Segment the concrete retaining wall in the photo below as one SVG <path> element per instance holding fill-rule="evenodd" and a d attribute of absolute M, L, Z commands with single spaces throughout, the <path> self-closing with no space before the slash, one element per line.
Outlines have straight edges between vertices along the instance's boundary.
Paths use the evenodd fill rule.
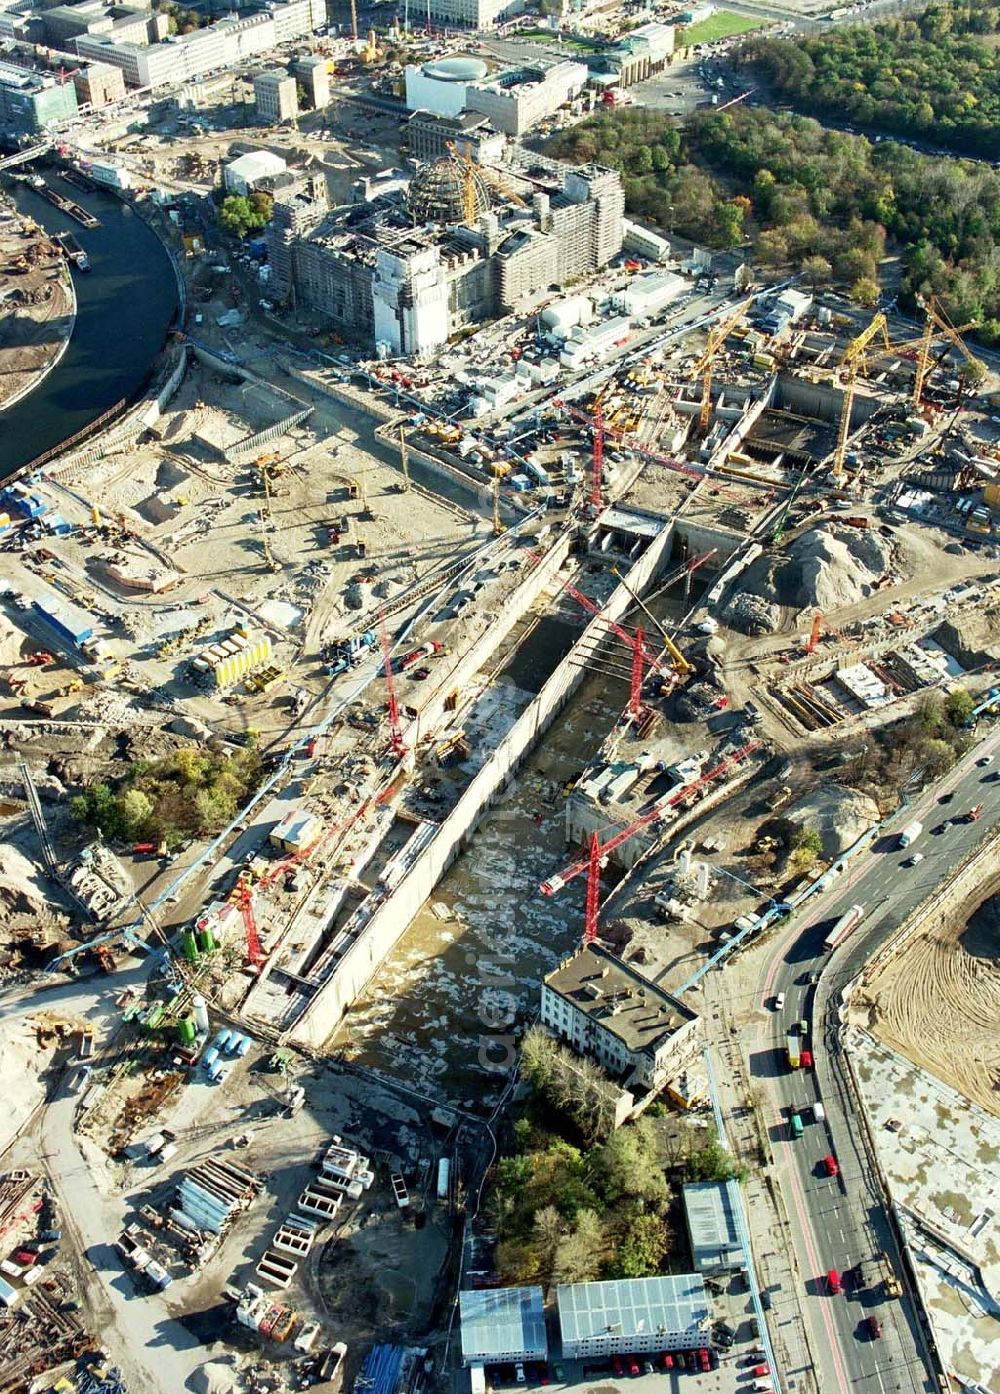
<path fill-rule="evenodd" d="M 590 657 L 608 633 L 605 621 L 594 617 L 574 646 L 472 781 L 454 809 L 442 823 L 435 838 L 388 899 L 375 911 L 364 933 L 349 947 L 328 981 L 314 997 L 288 1035 L 294 1044 L 319 1047 L 333 1032 L 352 1003 L 375 974 L 473 832 L 485 810 L 497 801 L 519 766 L 590 670 L 589 662 L 580 662 L 581 653 Z M 642 592 L 663 566 L 672 548 L 673 530 L 667 527 L 625 577 L 628 587 L 619 584 L 602 614 L 618 621 L 632 603 L 632 591 Z"/>

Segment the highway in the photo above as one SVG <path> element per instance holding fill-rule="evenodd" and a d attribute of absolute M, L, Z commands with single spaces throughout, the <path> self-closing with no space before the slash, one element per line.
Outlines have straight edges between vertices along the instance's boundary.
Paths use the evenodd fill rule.
<path fill-rule="evenodd" d="M 937 1387 L 921 1323 L 911 1299 L 891 1300 L 880 1287 L 830 1294 L 825 1276 L 832 1269 L 839 1274 L 885 1250 L 898 1277 L 903 1270 L 851 1096 L 839 1041 L 838 1007 L 841 990 L 934 887 L 971 852 L 1000 815 L 1000 781 L 995 780 L 996 758 L 985 768 L 976 762 L 1000 747 L 1000 731 L 975 746 L 946 777 L 923 792 L 889 821 L 885 831 L 851 861 L 833 890 L 811 901 L 800 917 L 786 923 L 758 983 L 760 1017 L 749 1047 L 750 1071 L 765 1108 L 775 1172 L 789 1217 L 797 1272 L 788 1278 L 805 1286 L 802 1301 L 820 1389 L 886 1394 L 890 1391 L 928 1391 Z M 815 1070 L 790 1070 L 784 1045 L 790 1029 L 801 1020 L 809 1022 L 808 1041 L 815 1054 Z M 831 955 L 823 950 L 823 940 L 837 918 L 856 903 L 868 911 L 858 929 Z M 911 850 L 898 849 L 898 831 L 915 819 L 925 827 Z M 881 1340 L 873 1339 L 863 1328 L 868 1315 L 876 1315 L 884 1328 Z M 791 1139 L 789 1116 L 798 1111 L 806 1128 L 800 1140 Z M 829 1178 L 822 1161 L 830 1154 L 836 1157 L 840 1175 Z M 985 806 L 979 821 L 965 821 L 968 810 L 981 802 Z M 822 1101 L 826 1121 L 814 1121 L 813 1104 Z M 914 851 L 924 855 L 917 867 L 904 865 Z M 774 1010 L 777 993 L 786 995 L 783 1011 Z M 947 820 L 949 826 L 935 834 L 931 830 Z M 943 805 L 941 795 L 955 794 Z"/>

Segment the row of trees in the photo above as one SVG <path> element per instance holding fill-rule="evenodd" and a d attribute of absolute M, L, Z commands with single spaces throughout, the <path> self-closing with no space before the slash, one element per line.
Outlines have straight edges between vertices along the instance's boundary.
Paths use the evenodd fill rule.
<path fill-rule="evenodd" d="M 223 753 L 196 747 L 184 747 L 163 760 L 133 763 L 124 779 L 114 786 L 99 781 L 71 800 L 71 811 L 76 820 L 98 829 L 111 839 L 165 841 L 170 847 L 187 838 L 217 834 L 233 817 L 262 778 L 262 760 L 253 746 Z"/>
<path fill-rule="evenodd" d="M 747 245 L 765 271 L 801 270 L 817 287 L 832 278 L 846 286 L 860 304 L 872 304 L 878 293 L 878 267 L 890 238 L 901 251 L 903 301 L 912 305 L 918 295 L 940 297 L 955 322 L 977 321 L 979 340 L 988 345 L 1000 343 L 1000 175 L 985 165 L 927 156 L 894 142 L 873 143 L 865 138 L 825 128 L 809 117 L 740 106 L 721 112 L 708 109 L 695 113 L 682 129 L 666 112 L 632 108 L 601 114 L 556 137 L 548 149 L 557 156 L 579 162 L 594 160 L 622 171 L 628 212 L 639 218 L 707 245 L 729 249 Z"/>
<path fill-rule="evenodd" d="M 945 4 L 932 7 L 914 19 L 895 19 L 872 25 L 844 26 L 813 39 L 752 38 L 743 46 L 737 59 L 753 68 L 777 94 L 805 112 L 951 147 L 958 151 L 990 159 L 1000 155 L 1000 77 L 995 46 L 981 37 L 995 35 L 1000 27 L 1000 8 Z"/>

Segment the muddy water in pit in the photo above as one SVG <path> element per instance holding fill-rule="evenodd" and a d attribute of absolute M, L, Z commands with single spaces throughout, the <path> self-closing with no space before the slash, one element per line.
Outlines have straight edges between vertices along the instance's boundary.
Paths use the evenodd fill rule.
<path fill-rule="evenodd" d="M 550 729 L 500 803 L 485 816 L 466 851 L 456 860 L 331 1043 L 331 1048 L 475 1112 L 487 1111 L 501 1090 L 516 1039 L 538 1011 L 540 978 L 577 945 L 582 931 L 583 877 L 576 879 L 555 897 L 542 897 L 539 882 L 567 864 L 563 784 L 576 776 L 615 721 L 628 696 L 622 683 L 587 679 Z M 534 688 L 531 672 L 520 674 L 522 687 Z"/>

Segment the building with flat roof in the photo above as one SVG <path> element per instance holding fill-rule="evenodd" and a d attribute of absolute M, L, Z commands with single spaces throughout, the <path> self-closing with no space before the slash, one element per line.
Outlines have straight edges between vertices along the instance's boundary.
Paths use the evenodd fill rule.
<path fill-rule="evenodd" d="M 123 70 L 127 86 L 165 87 L 197 80 L 209 72 L 224 71 L 249 58 L 275 48 L 278 44 L 307 35 L 326 24 L 325 0 L 271 0 L 266 8 L 246 15 L 228 15 L 207 26 L 163 42 L 140 44 L 122 41 L 112 33 L 82 34 L 73 41 L 80 56 L 110 64 Z"/>
<path fill-rule="evenodd" d="M 298 114 L 297 82 L 295 78 L 283 70 L 275 70 L 261 73 L 254 77 L 253 83 L 256 115 L 267 124 L 278 124 L 283 121 L 294 119 Z"/>
<path fill-rule="evenodd" d="M 531 1360 L 544 1361 L 548 1353 L 544 1314 L 543 1294 L 540 1286 L 496 1289 L 462 1290 L 459 1295 L 461 1335 L 463 1362 L 466 1366 Z"/>
<path fill-rule="evenodd" d="M 563 1355 L 569 1359 L 583 1359 L 621 1354 L 698 1348 L 706 1343 L 711 1315 L 703 1277 L 697 1273 L 557 1286 L 557 1303 Z"/>
<path fill-rule="evenodd" d="M 543 980 L 540 1021 L 550 1033 L 569 1044 L 577 1053 L 594 1059 L 609 1075 L 633 1093 L 656 1092 L 689 1067 L 700 1051 L 699 1015 L 604 948 L 590 944 L 564 962 Z"/>
<path fill-rule="evenodd" d="M 272 181 L 287 170 L 286 160 L 268 150 L 248 151 L 224 166 L 224 182 L 226 190 L 238 195 L 246 195 L 261 187 L 268 181 Z"/>
<path fill-rule="evenodd" d="M 744 1268 L 745 1260 L 737 1222 L 737 1210 L 739 1205 L 738 1182 L 732 1181 L 687 1184 L 682 1188 L 686 1223 L 694 1264 L 699 1272 L 709 1274 L 727 1273 Z"/>
<path fill-rule="evenodd" d="M 408 65 L 405 71 L 406 105 L 411 110 L 424 110 L 440 116 L 455 117 L 465 109 L 488 117 L 495 130 L 513 136 L 523 135 L 582 91 L 588 80 L 587 65 L 569 60 L 540 61 L 503 68 L 491 73 L 483 60 L 477 57 L 455 56 L 418 65 Z"/>
<path fill-rule="evenodd" d="M 74 117 L 77 110 L 76 90 L 72 81 L 59 81 L 56 76 L 6 62 L 0 62 L 0 127 L 19 134 L 34 134 L 44 131 L 46 127 Z"/>
<path fill-rule="evenodd" d="M 124 99 L 126 91 L 124 76 L 122 70 L 110 64 L 94 62 L 85 64 L 72 74 L 78 100 L 81 105 L 89 103 L 95 110 Z"/>
<path fill-rule="evenodd" d="M 411 158 L 423 163 L 435 161 L 448 155 L 450 145 L 454 144 L 463 155 L 470 155 L 477 164 L 497 164 L 502 157 L 506 141 L 504 135 L 494 130 L 487 117 L 475 112 L 463 112 L 455 116 L 444 116 L 423 110 L 415 110 L 406 123 L 405 136 L 407 151 Z"/>
<path fill-rule="evenodd" d="M 351 205 L 329 211 L 300 189 L 279 192 L 267 233 L 274 297 L 299 303 L 329 316 L 342 335 L 399 356 L 437 348 L 466 325 L 500 316 L 553 282 L 568 282 L 599 271 L 621 249 L 624 198 L 619 174 L 592 165 L 565 171 L 561 188 L 533 195 L 531 208 L 518 207 L 477 179 L 476 223 L 466 224 L 466 164 L 450 157 L 421 168 L 410 184 L 405 201 L 389 195 L 366 207 Z"/>
<path fill-rule="evenodd" d="M 310 108 L 316 110 L 323 110 L 330 103 L 330 84 L 327 60 L 319 56 L 310 56 L 298 60 L 293 66 L 293 73 L 305 90 L 307 102 Z"/>

